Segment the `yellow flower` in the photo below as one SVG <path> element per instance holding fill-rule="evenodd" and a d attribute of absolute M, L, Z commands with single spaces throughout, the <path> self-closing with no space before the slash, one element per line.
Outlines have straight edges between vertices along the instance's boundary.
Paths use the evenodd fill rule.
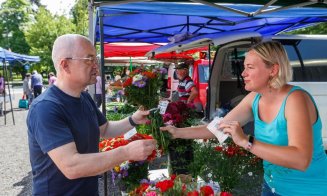
<path fill-rule="evenodd" d="M 114 169 L 115 172 L 118 173 L 120 172 L 120 166 L 115 166 Z"/>

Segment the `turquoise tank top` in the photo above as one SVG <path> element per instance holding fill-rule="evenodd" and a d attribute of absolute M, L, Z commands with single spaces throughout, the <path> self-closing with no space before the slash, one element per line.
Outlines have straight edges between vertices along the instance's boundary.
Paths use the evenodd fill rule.
<path fill-rule="evenodd" d="M 276 165 L 264 160 L 263 162 L 264 172 L 264 179 L 275 194 L 276 193 L 284 196 L 301 196 L 316 195 L 327 196 L 327 158 L 324 150 L 322 138 L 322 124 L 318 111 L 318 120 L 312 125 L 313 133 L 313 154 L 311 162 L 307 170 L 303 172 L 298 170 L 288 168 Z M 252 109 L 254 117 L 255 129 L 254 133 L 257 140 L 266 143 L 282 146 L 287 146 L 288 144 L 287 121 L 285 117 L 285 105 L 288 97 L 294 90 L 301 90 L 307 93 L 311 98 L 317 109 L 317 107 L 312 96 L 308 92 L 297 86 L 293 86 L 284 100 L 278 113 L 274 120 L 270 123 L 266 123 L 259 118 L 258 110 L 258 106 L 261 95 L 257 94 L 254 99 L 252 105 Z"/>

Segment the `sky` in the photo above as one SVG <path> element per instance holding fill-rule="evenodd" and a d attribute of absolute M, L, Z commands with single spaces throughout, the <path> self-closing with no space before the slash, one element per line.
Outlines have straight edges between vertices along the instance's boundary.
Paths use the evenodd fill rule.
<path fill-rule="evenodd" d="M 64 15 L 68 15 L 70 10 L 74 4 L 76 0 L 41 0 L 41 4 L 45 5 L 49 11 L 53 14 Z M 0 0 L 0 4 L 1 4 L 6 0 Z"/>

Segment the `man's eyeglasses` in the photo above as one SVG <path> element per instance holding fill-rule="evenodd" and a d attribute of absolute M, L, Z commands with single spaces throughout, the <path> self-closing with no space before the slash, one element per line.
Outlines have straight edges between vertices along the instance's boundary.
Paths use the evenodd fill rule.
<path fill-rule="evenodd" d="M 85 60 L 87 64 L 94 64 L 99 65 L 99 61 L 97 57 L 82 57 L 84 58 L 80 57 L 67 57 L 64 59 L 71 60 Z"/>

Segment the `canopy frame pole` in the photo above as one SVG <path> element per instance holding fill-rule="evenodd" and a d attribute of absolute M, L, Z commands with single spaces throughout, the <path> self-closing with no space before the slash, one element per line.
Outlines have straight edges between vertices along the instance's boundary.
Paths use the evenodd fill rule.
<path fill-rule="evenodd" d="M 248 16 L 250 15 L 250 13 L 235 9 L 225 6 L 217 4 L 212 3 L 202 0 L 190 0 L 190 1 L 199 3 L 210 6 L 216 8 L 222 9 L 236 13 L 241 15 Z"/>
<path fill-rule="evenodd" d="M 14 110 L 13 110 L 11 94 L 9 81 L 8 84 L 7 84 L 6 84 L 6 79 L 4 79 L 4 94 L 3 92 L 4 100 L 4 111 L 3 109 L 4 115 L 4 122 L 6 126 L 7 122 L 6 115 L 6 85 L 8 86 L 7 89 L 8 87 L 8 92 L 10 104 L 12 114 L 13 124 L 14 125 L 15 125 Z M 8 79 L 7 66 L 5 59 L 3 59 L 3 68 L 4 76 L 6 77 L 3 77 Z"/>
<path fill-rule="evenodd" d="M 105 89 L 105 85 L 104 66 L 104 39 L 103 22 L 103 18 L 104 16 L 101 10 L 99 13 L 99 21 L 100 45 L 100 60 L 101 70 L 100 68 L 101 74 L 101 80 L 102 86 L 101 84 L 102 92 L 102 97 L 101 95 L 102 103 L 102 112 L 105 117 L 106 117 L 106 110 Z M 105 172 L 103 176 L 104 184 L 104 196 L 107 196 L 108 194 L 108 181 L 107 176 L 108 178 L 108 172 Z"/>

